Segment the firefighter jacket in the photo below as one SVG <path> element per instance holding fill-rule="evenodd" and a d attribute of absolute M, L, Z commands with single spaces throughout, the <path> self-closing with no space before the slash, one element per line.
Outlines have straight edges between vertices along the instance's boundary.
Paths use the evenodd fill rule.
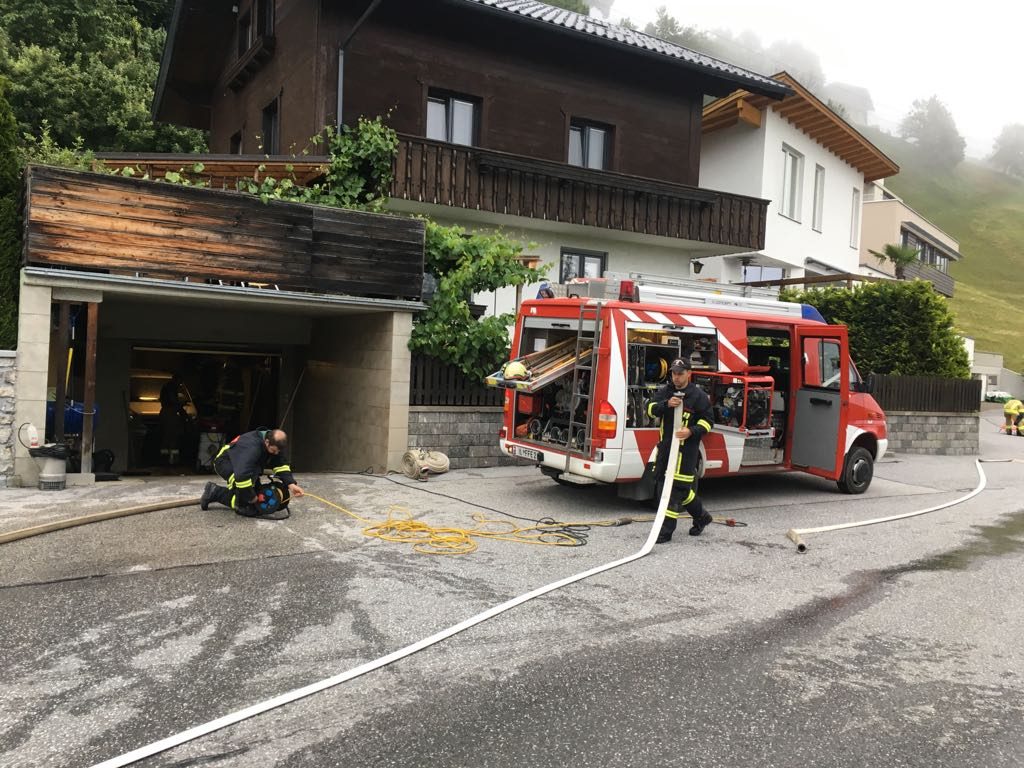
<path fill-rule="evenodd" d="M 278 476 L 286 487 L 295 483 L 287 457 L 283 451 L 273 455 L 268 451 L 264 441 L 269 430 L 257 430 L 242 434 L 230 443 L 222 448 L 215 461 L 216 465 L 225 455 L 230 461 L 230 466 L 234 479 L 234 487 L 246 497 L 253 494 L 261 476 L 264 472 Z"/>
<path fill-rule="evenodd" d="M 1015 416 L 1024 411 L 1024 405 L 1019 399 L 1012 399 L 1004 403 L 1003 414 Z"/>
<path fill-rule="evenodd" d="M 671 430 L 673 408 L 667 406 L 667 402 L 674 394 L 681 397 L 683 411 L 681 417 L 680 427 L 688 427 L 691 431 L 691 439 L 698 443 L 703 435 L 711 431 L 713 423 L 713 414 L 710 400 L 707 394 L 691 380 L 687 386 L 680 391 L 670 381 L 659 388 L 647 406 L 647 414 L 653 418 L 661 418 L 661 435 L 660 444 L 668 445 L 668 434 Z M 670 428 L 666 432 L 666 424 Z"/>

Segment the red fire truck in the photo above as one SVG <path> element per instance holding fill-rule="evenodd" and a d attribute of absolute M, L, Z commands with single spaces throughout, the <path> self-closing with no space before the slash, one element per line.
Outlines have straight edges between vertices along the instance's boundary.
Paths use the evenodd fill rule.
<path fill-rule="evenodd" d="M 738 287 L 713 285 L 710 290 L 696 291 L 623 279 L 591 281 L 569 286 L 568 297 L 524 301 L 517 317 L 510 364 L 485 379 L 489 385 L 505 389 L 501 446 L 504 453 L 536 462 L 543 473 L 564 484 L 616 483 L 621 497 L 648 499 L 654 494 L 653 453 L 659 439 L 659 424 L 649 418 L 644 404 L 667 379 L 671 360 L 684 357 L 691 361 L 694 381 L 709 394 L 715 414 L 714 430 L 702 440 L 700 477 L 797 470 L 835 480 L 844 493 L 864 493 L 872 479 L 874 462 L 882 457 L 888 445 L 885 414 L 866 389 L 849 355 L 846 326 L 829 325 L 812 306 L 724 293 Z"/>

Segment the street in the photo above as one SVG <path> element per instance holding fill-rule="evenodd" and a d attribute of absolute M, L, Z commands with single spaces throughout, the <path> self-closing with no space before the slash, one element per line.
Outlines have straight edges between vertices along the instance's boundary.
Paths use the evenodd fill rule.
<path fill-rule="evenodd" d="M 710 512 L 748 527 L 711 526 L 700 539 L 680 534 L 648 556 L 534 600 L 393 664 L 136 763 L 141 766 L 772 766 L 1016 766 L 1024 764 L 1023 598 L 1018 587 L 1024 563 L 1024 463 L 996 461 L 1024 457 L 1024 441 L 995 432 L 1002 413 L 990 408 L 981 415 L 986 490 L 968 502 L 909 520 L 805 536 L 809 551 L 799 555 L 786 530 L 902 514 L 950 501 L 973 490 L 980 480 L 974 457 L 892 455 L 876 465 L 874 482 L 864 497 L 840 494 L 833 483 L 799 474 L 707 480 L 700 489 Z M 585 547 L 558 548 L 487 539 L 471 555 L 416 555 L 409 546 L 363 536 L 364 523 L 308 497 L 295 502 L 287 522 L 255 521 L 191 507 L 103 522 L 2 545 L 0 567 L 1 654 L 0 765 L 83 768 L 376 659 L 537 587 L 636 552 L 644 544 L 650 523 L 590 528 Z M 531 467 L 454 471 L 425 483 L 358 475 L 299 475 L 307 490 L 374 521 L 399 504 L 430 524 L 471 528 L 476 504 L 520 516 L 574 522 L 651 515 L 651 508 L 617 499 L 610 488 L 562 488 Z M 0 533 L 92 511 L 200 494 L 203 478 L 163 478 L 49 492 L 0 490 Z"/>

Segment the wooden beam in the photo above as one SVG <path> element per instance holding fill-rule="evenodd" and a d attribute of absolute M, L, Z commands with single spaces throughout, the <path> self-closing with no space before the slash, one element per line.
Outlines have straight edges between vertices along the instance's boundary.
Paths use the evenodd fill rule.
<path fill-rule="evenodd" d="M 92 302 L 87 304 L 87 321 L 85 359 L 85 377 L 83 407 L 83 424 L 81 440 L 81 473 L 92 473 L 92 460 L 94 437 L 94 422 L 95 404 L 98 315 L 99 303 Z"/>
<path fill-rule="evenodd" d="M 738 103 L 738 119 L 743 122 L 755 128 L 760 128 L 762 120 L 762 111 L 744 99 L 740 99 Z"/>
<path fill-rule="evenodd" d="M 59 302 L 59 311 L 58 336 L 56 345 L 58 370 L 57 374 L 54 414 L 54 441 L 60 443 L 64 438 L 64 414 L 67 400 L 66 375 L 68 362 L 70 305 L 66 302 Z"/>

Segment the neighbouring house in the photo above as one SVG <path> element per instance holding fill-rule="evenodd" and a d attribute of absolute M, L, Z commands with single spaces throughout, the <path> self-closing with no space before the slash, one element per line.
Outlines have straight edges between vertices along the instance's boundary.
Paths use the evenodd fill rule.
<path fill-rule="evenodd" d="M 724 282 L 749 282 L 859 273 L 860 261 L 862 204 L 866 184 L 898 173 L 898 165 L 785 71 L 772 78 L 789 86 L 792 94 L 777 102 L 743 88 L 705 106 L 703 113 L 700 186 L 769 200 L 763 247 L 704 261 L 702 276 L 712 276 Z"/>
<path fill-rule="evenodd" d="M 869 91 L 864 87 L 838 82 L 829 82 L 822 88 L 822 95 L 829 104 L 839 105 L 845 112 L 845 118 L 850 124 L 864 126 L 874 124 L 874 105 Z"/>
<path fill-rule="evenodd" d="M 958 242 L 917 212 L 879 182 L 865 186 L 865 195 L 860 262 L 866 273 L 890 277 L 895 275 L 894 264 L 876 258 L 870 251 L 883 252 L 886 244 L 910 246 L 918 250 L 918 262 L 904 268 L 904 279 L 922 279 L 930 281 L 938 292 L 948 297 L 953 295 L 955 282 L 949 273 L 950 263 L 961 259 Z"/>
<path fill-rule="evenodd" d="M 763 247 L 768 204 L 759 185 L 753 193 L 701 187 L 702 100 L 742 88 L 767 104 L 791 93 L 787 85 L 635 31 L 529 0 L 393 0 L 360 4 L 257 0 L 197 4 L 179 0 L 175 6 L 154 103 L 156 119 L 209 130 L 211 151 L 257 162 L 262 154 L 278 155 L 300 150 L 325 124 L 383 115 L 401 137 L 389 203 L 393 211 L 428 215 L 437 220 L 483 231 L 500 230 L 529 244 L 530 257 L 552 266 L 553 281 L 631 271 L 690 277 L 692 261 L 721 254 L 757 252 Z M 515 308 L 514 289 L 479 298 L 495 313 Z"/>
<path fill-rule="evenodd" d="M 101 460 L 107 472 L 180 472 L 208 464 L 224 440 L 248 429 L 283 426 L 293 437 L 292 461 L 297 471 L 400 469 L 408 443 L 410 356 L 407 346 L 414 312 L 421 310 L 424 224 L 416 219 L 281 202 L 264 203 L 252 195 L 31 165 L 26 172 L 24 265 L 21 274 L 14 424 L 34 423 L 49 441 L 70 443 L 79 471 L 68 476 L 68 482 L 91 481 Z M 178 401 L 192 422 L 179 424 L 176 453 L 162 453 L 169 430 L 159 415 L 165 395 Z M 15 483 L 35 485 L 40 467 L 19 440 L 14 458 Z"/>

